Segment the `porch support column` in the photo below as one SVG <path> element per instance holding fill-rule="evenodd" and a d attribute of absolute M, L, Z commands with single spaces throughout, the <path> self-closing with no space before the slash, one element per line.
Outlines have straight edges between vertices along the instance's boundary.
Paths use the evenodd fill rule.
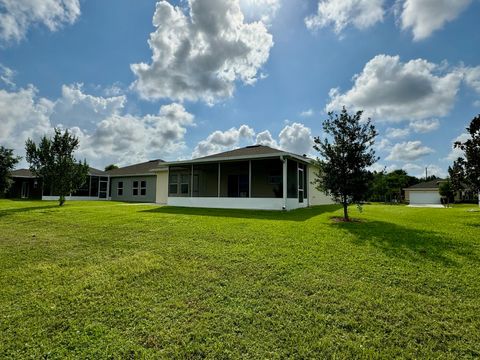
<path fill-rule="evenodd" d="M 251 186 L 252 182 L 251 179 L 252 181 L 252 173 L 251 160 L 249 160 L 249 198 L 251 198 L 252 190 Z"/>
<path fill-rule="evenodd" d="M 218 182 L 217 193 L 217 197 L 220 198 L 221 182 L 221 167 L 219 162 L 218 164 Z"/>
<path fill-rule="evenodd" d="M 283 188 L 283 210 L 286 210 L 287 200 L 287 159 L 282 156 L 280 158 L 281 162 L 282 160 L 283 166 L 282 186 Z"/>
<path fill-rule="evenodd" d="M 192 163 L 191 165 L 191 180 L 190 193 L 190 197 L 193 197 L 193 188 L 194 184 L 193 186 L 194 178 L 193 169 L 194 165 Z"/>

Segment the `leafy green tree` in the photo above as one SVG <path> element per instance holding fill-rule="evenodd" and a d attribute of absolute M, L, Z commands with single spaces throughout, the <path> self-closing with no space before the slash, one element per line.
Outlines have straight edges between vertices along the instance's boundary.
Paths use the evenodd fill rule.
<path fill-rule="evenodd" d="M 456 194 L 464 189 L 465 175 L 465 162 L 463 158 L 459 157 L 454 161 L 452 166 L 449 166 L 448 171 L 451 184 L 453 189 Z"/>
<path fill-rule="evenodd" d="M 59 205 L 62 206 L 65 201 L 65 196 L 79 189 L 85 182 L 87 178 L 89 168 L 86 162 L 77 162 L 74 157 L 74 153 L 79 147 L 79 139 L 67 131 L 63 132 L 56 128 L 53 139 L 44 136 L 40 141 L 38 147 L 30 138 L 26 142 L 26 159 L 30 165 L 30 169 L 34 174 L 42 179 L 44 186 L 48 186 L 53 187 L 54 191 L 59 194 Z"/>
<path fill-rule="evenodd" d="M 463 167 L 464 165 L 464 170 L 465 180 L 472 190 L 478 194 L 479 194 L 479 207 L 480 205 L 480 115 L 477 115 L 471 122 L 467 129 L 470 138 L 464 142 L 459 141 L 455 142 L 454 146 L 463 150 L 465 157 Z"/>
<path fill-rule="evenodd" d="M 12 182 L 11 177 L 11 172 L 21 159 L 21 157 L 15 156 L 12 149 L 8 149 L 0 145 L 0 196 L 2 196 L 8 191 L 10 187 Z"/>
<path fill-rule="evenodd" d="M 118 169 L 118 166 L 114 164 L 109 164 L 111 165 L 107 165 L 104 170 L 107 171 L 111 170 Z"/>
<path fill-rule="evenodd" d="M 350 116 L 344 106 L 340 114 L 328 113 L 329 119 L 323 122 L 323 131 L 330 137 L 322 140 L 319 136 L 314 138 L 314 148 L 321 155 L 315 160 L 320 170 L 313 181 L 319 191 L 324 191 L 327 195 L 331 195 L 335 200 L 343 205 L 345 222 L 349 220 L 348 211 L 348 205 L 352 203 L 360 204 L 365 198 L 371 176 L 367 168 L 372 165 L 378 160 L 373 149 L 374 140 L 377 135 L 375 128 L 371 123 L 370 119 L 364 122 L 361 121 L 363 111 L 359 111 Z"/>
<path fill-rule="evenodd" d="M 442 182 L 440 183 L 439 188 L 439 193 L 444 200 L 447 208 L 448 207 L 450 202 L 454 197 L 454 190 L 451 182 L 448 180 L 449 181 Z"/>

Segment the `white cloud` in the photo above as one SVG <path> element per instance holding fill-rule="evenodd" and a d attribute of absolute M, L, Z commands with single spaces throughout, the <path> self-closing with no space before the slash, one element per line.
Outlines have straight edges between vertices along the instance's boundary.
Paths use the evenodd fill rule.
<path fill-rule="evenodd" d="M 142 63 L 132 64 L 131 68 L 137 78 L 133 86 L 143 98 L 150 99 L 170 98 L 177 100 L 202 100 L 211 104 L 222 98 L 233 96 L 236 80 L 248 84 L 255 84 L 259 70 L 267 60 L 273 43 L 272 37 L 263 22 L 245 23 L 243 14 L 240 8 L 239 0 L 189 0 L 190 11 L 188 17 L 180 7 L 175 7 L 166 1 L 158 1 L 153 19 L 153 23 L 156 29 L 150 36 L 149 44 L 153 54 L 150 64 Z"/>
<path fill-rule="evenodd" d="M 312 117 L 314 114 L 314 110 L 312 109 L 307 109 L 309 110 L 302 111 L 300 114 L 300 116 L 305 117 Z"/>
<path fill-rule="evenodd" d="M 408 141 L 406 142 L 398 143 L 393 146 L 389 154 L 386 159 L 392 161 L 402 161 L 409 162 L 417 160 L 434 152 L 434 150 L 428 147 L 423 145 L 421 141 Z"/>
<path fill-rule="evenodd" d="M 276 14 L 280 7 L 280 0 L 240 0 L 240 6 L 243 13 L 247 21 L 261 21 L 266 24 L 270 24 L 273 20 Z"/>
<path fill-rule="evenodd" d="M 274 148 L 278 148 L 279 146 L 277 142 L 272 136 L 270 132 L 271 131 L 266 130 L 265 131 L 258 133 L 256 137 L 256 144 L 267 146 Z"/>
<path fill-rule="evenodd" d="M 480 66 L 476 66 L 478 67 L 464 67 L 463 70 L 465 74 L 465 83 L 472 88 L 479 94 L 480 94 Z"/>
<path fill-rule="evenodd" d="M 255 131 L 247 125 L 243 125 L 238 128 L 232 128 L 226 131 L 215 131 L 208 136 L 205 140 L 200 141 L 194 150 L 192 155 L 194 158 L 213 154 L 233 149 L 242 145 L 253 144 L 253 143 L 272 147 L 302 155 L 312 153 L 313 139 L 311 133 L 311 129 L 300 123 L 287 124 L 281 131 L 277 139 L 274 138 L 268 130 L 257 133 L 255 138 Z"/>
<path fill-rule="evenodd" d="M 53 103 L 46 99 L 38 98 L 36 88 L 32 86 L 22 89 L 10 92 L 6 90 L 0 89 L 0 143 L 5 147 L 14 149 L 16 153 L 22 156 L 24 155 L 24 148 L 27 138 L 39 139 L 43 135 L 51 131 L 51 126 L 49 118 L 53 107 Z"/>
<path fill-rule="evenodd" d="M 400 138 L 408 136 L 410 134 L 410 130 L 407 128 L 388 128 L 386 131 L 386 136 L 389 138 Z"/>
<path fill-rule="evenodd" d="M 378 22 L 383 21 L 384 13 L 383 0 L 320 0 L 318 4 L 317 14 L 305 18 L 305 23 L 308 29 L 314 30 L 332 25 L 336 33 L 340 34 L 347 26 L 352 25 L 359 29 L 364 29 L 372 26 Z"/>
<path fill-rule="evenodd" d="M 80 124 L 86 127 L 88 123 L 95 124 L 110 116 L 117 115 L 123 111 L 126 101 L 126 96 L 100 97 L 85 94 L 81 84 L 76 84 L 72 85 L 62 85 L 62 96 L 56 100 L 51 117 L 51 121 L 55 124 L 61 124 L 65 126 L 74 126 Z"/>
<path fill-rule="evenodd" d="M 352 110 L 363 109 L 367 115 L 379 120 L 397 121 L 402 120 L 420 120 L 447 115 L 453 106 L 463 75 L 460 71 L 454 70 L 450 72 L 442 73 L 443 67 L 422 59 L 411 60 L 405 63 L 401 62 L 399 56 L 377 55 L 367 63 L 361 73 L 354 76 L 354 86 L 343 94 L 339 89 L 330 89 L 331 102 L 326 106 L 326 111 L 339 110 L 343 105 Z"/>
<path fill-rule="evenodd" d="M 440 123 L 438 119 L 431 119 L 429 120 L 419 120 L 411 122 L 409 126 L 417 133 L 425 133 L 433 131 L 438 129 L 440 125 Z"/>
<path fill-rule="evenodd" d="M 15 87 L 15 82 L 14 84 L 13 79 L 15 75 L 15 71 L 14 71 L 8 67 L 0 63 L 0 82 L 2 82 L 8 86 L 11 87 Z"/>
<path fill-rule="evenodd" d="M 451 141 L 451 150 L 447 157 L 446 156 L 446 160 L 453 161 L 460 157 L 465 157 L 464 153 L 461 149 L 457 148 L 454 147 L 454 143 L 458 141 L 463 142 L 468 141 L 466 140 L 470 139 L 470 135 L 466 132 L 461 134 L 455 138 Z"/>
<path fill-rule="evenodd" d="M 98 124 L 93 132 L 84 131 L 77 127 L 75 130 L 81 141 L 80 154 L 86 157 L 91 161 L 97 160 L 106 163 L 114 163 L 123 165 L 176 154 L 186 149 L 184 138 L 188 127 L 194 125 L 194 117 L 180 104 L 173 103 L 161 107 L 158 115 L 134 116 L 129 114 L 123 115 L 114 114 L 103 120 Z"/>
<path fill-rule="evenodd" d="M 30 27 L 39 24 L 46 26 L 51 31 L 55 31 L 65 24 L 73 24 L 80 15 L 80 5 L 79 0 L 0 0 L 0 41 L 7 42 L 22 40 L 26 35 Z"/>
<path fill-rule="evenodd" d="M 418 41 L 429 37 L 433 32 L 442 28 L 446 23 L 454 20 L 458 17 L 460 13 L 466 9 L 468 5 L 472 3 L 472 0 L 404 0 L 400 17 L 402 30 L 412 29 L 414 40 Z"/>
<path fill-rule="evenodd" d="M 229 150 L 239 145 L 240 141 L 245 140 L 252 140 L 255 135 L 254 130 L 247 125 L 242 125 L 238 128 L 232 128 L 226 131 L 215 131 L 208 136 L 205 140 L 200 141 L 193 151 L 192 157 L 194 158 L 201 157 Z"/>
<path fill-rule="evenodd" d="M 313 149 L 313 138 L 311 133 L 311 129 L 300 123 L 293 123 L 293 124 L 285 126 L 283 130 L 279 133 L 279 143 L 280 149 L 295 153 L 300 155 L 312 153 Z"/>
<path fill-rule="evenodd" d="M 61 97 L 54 101 L 38 97 L 36 88 L 32 86 L 14 91 L 0 90 L 0 143 L 9 148 L 13 148 L 17 154 L 24 156 L 24 145 L 28 137 L 38 141 L 42 135 L 51 134 L 54 126 L 71 129 L 80 139 L 79 157 L 85 157 L 91 165 L 101 168 L 108 163 L 116 163 L 122 165 L 167 156 L 178 156 L 179 152 L 186 149 L 184 137 L 188 127 L 194 125 L 194 118 L 182 105 L 174 103 L 162 106 L 158 114 L 141 116 L 124 113 L 124 99 L 115 97 L 109 98 L 97 97 L 83 93 L 81 88 L 75 85 L 63 87 Z M 88 122 L 82 117 L 89 114 L 95 119 L 95 123 Z M 59 122 L 63 119 L 72 119 L 76 121 Z"/>

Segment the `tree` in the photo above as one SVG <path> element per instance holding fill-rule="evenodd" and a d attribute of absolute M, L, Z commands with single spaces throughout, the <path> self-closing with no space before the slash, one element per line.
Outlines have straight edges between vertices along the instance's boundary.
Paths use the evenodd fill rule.
<path fill-rule="evenodd" d="M 366 169 L 378 160 L 372 147 L 377 133 L 369 118 L 366 122 L 361 122 L 362 110 L 350 116 L 344 106 L 340 114 L 328 113 L 329 119 L 323 122 L 324 133 L 331 137 L 332 142 L 327 138 L 322 140 L 319 136 L 314 138 L 314 149 L 319 152 L 320 156 L 316 161 L 319 171 L 313 182 L 319 190 L 331 196 L 343 205 L 345 221 L 349 221 L 348 212 L 348 205 L 352 203 L 360 204 L 365 198 L 371 177 L 370 172 Z"/>
<path fill-rule="evenodd" d="M 79 139 L 66 130 L 63 134 L 60 129 L 55 129 L 53 140 L 45 136 L 41 139 L 38 147 L 30 138 L 26 142 L 26 159 L 30 165 L 30 169 L 34 174 L 42 179 L 44 186 L 50 186 L 59 196 L 59 205 L 62 206 L 65 201 L 65 196 L 79 189 L 85 183 L 88 173 L 89 168 L 86 162 L 77 162 L 74 157 L 74 152 L 79 146 Z"/>
<path fill-rule="evenodd" d="M 465 181 L 465 162 L 463 158 L 459 157 L 454 162 L 452 166 L 449 166 L 448 170 L 449 176 L 453 191 L 457 193 L 463 190 L 464 188 L 463 184 Z"/>
<path fill-rule="evenodd" d="M 8 149 L 0 145 L 0 196 L 2 196 L 8 191 L 10 187 L 12 182 L 11 177 L 11 173 L 15 166 L 20 161 L 21 157 L 14 156 L 12 149 Z"/>
<path fill-rule="evenodd" d="M 111 170 L 118 169 L 118 166 L 114 164 L 109 164 L 111 165 L 107 165 L 104 170 L 107 171 Z"/>
<path fill-rule="evenodd" d="M 452 185 L 452 184 L 449 180 L 444 182 L 440 183 L 439 188 L 439 193 L 441 196 L 445 201 L 446 207 L 449 207 L 450 200 L 454 198 L 454 191 Z"/>
<path fill-rule="evenodd" d="M 459 141 L 455 142 L 454 147 L 463 150 L 465 157 L 463 166 L 464 166 L 465 181 L 473 191 L 479 194 L 479 207 L 480 205 L 480 115 L 477 115 L 466 129 L 470 137 L 469 139 L 464 142 Z"/>

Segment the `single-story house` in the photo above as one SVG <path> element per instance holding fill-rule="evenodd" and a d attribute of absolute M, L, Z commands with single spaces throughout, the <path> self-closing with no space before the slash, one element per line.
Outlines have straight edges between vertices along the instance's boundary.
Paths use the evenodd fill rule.
<path fill-rule="evenodd" d="M 54 186 L 48 187 L 44 186 L 40 178 L 37 178 L 29 169 L 19 169 L 12 171 L 12 177 L 13 183 L 7 196 L 13 198 L 52 200 L 57 200 L 59 195 L 55 193 Z M 66 197 L 67 200 L 108 200 L 109 177 L 104 171 L 93 168 L 89 168 L 87 180 L 83 186 L 77 191 Z"/>
<path fill-rule="evenodd" d="M 12 171 L 11 176 L 13 182 L 6 196 L 10 198 L 35 199 L 42 199 L 42 184 L 41 180 L 37 178 L 32 174 L 30 170 L 26 169 L 19 169 Z"/>
<path fill-rule="evenodd" d="M 261 145 L 255 145 L 191 160 L 162 163 L 160 167 L 154 171 L 157 173 L 157 184 L 168 184 L 167 193 L 167 204 L 173 206 L 220 208 L 255 209 L 274 210 L 302 208 L 313 205 L 329 204 L 333 203 L 330 197 L 317 190 L 312 183 L 315 175 L 315 167 L 312 160 L 306 157 Z"/>
<path fill-rule="evenodd" d="M 439 187 L 441 183 L 447 181 L 442 179 L 436 179 L 430 181 L 419 183 L 404 189 L 405 193 L 405 201 L 412 205 L 442 205 L 442 199 L 439 193 Z"/>
<path fill-rule="evenodd" d="M 117 201 L 155 203 L 166 204 L 167 200 L 167 186 L 166 177 L 164 180 L 161 175 L 161 165 L 164 161 L 159 159 L 145 162 L 107 171 L 110 181 L 110 199 Z M 167 170 L 165 166 L 164 170 L 165 174 Z M 152 170 L 157 168 L 156 173 Z"/>

